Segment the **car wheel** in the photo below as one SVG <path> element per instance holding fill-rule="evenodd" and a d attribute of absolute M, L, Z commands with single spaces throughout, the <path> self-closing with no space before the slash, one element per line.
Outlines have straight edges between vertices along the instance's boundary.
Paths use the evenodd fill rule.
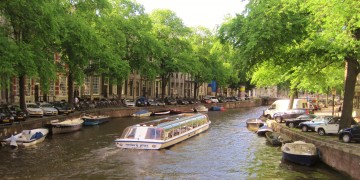
<path fill-rule="evenodd" d="M 281 123 L 282 122 L 282 118 L 280 117 L 276 117 L 275 120 L 276 122 Z"/>
<path fill-rule="evenodd" d="M 318 129 L 318 133 L 320 136 L 324 136 L 326 134 L 324 129 L 320 128 L 322 129 Z"/>
<path fill-rule="evenodd" d="M 303 132 L 307 132 L 308 131 L 308 127 L 307 126 L 303 126 L 302 129 Z"/>
<path fill-rule="evenodd" d="M 351 138 L 349 134 L 344 134 L 342 138 L 343 142 L 348 143 L 351 141 Z"/>
<path fill-rule="evenodd" d="M 291 122 L 290 124 L 289 122 L 289 127 L 292 128 L 296 127 L 295 126 L 293 122 Z"/>

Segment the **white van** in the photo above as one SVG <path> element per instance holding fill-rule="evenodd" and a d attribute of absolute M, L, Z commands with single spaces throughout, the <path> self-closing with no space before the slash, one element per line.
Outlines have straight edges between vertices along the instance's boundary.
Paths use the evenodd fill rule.
<path fill-rule="evenodd" d="M 269 118 L 273 118 L 273 115 L 278 112 L 283 112 L 289 110 L 289 106 L 290 100 L 288 99 L 280 99 L 282 100 L 277 100 L 273 103 L 271 104 L 269 108 L 264 111 L 264 115 L 268 117 Z M 301 108 L 308 109 L 308 103 L 306 99 L 294 99 L 293 105 L 292 109 L 296 109 Z"/>

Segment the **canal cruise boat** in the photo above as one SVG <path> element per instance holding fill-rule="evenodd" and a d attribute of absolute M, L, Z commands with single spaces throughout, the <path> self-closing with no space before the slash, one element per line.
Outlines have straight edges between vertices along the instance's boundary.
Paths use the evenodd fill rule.
<path fill-rule="evenodd" d="M 125 149 L 160 149 L 168 147 L 185 140 L 189 138 L 205 131 L 209 128 L 211 122 L 206 114 L 196 113 L 184 113 L 180 114 L 142 123 L 127 127 L 123 132 L 121 137 L 116 139 L 115 143 L 117 147 Z"/>

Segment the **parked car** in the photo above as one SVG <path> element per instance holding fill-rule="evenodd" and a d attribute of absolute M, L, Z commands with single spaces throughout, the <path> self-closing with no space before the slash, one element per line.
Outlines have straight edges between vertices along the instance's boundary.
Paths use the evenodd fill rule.
<path fill-rule="evenodd" d="M 356 124 L 358 125 L 355 125 L 349 128 L 342 129 L 340 130 L 338 135 L 339 139 L 340 140 L 341 140 L 346 143 L 348 143 L 352 141 L 352 140 L 359 141 L 360 141 L 360 124 Z"/>
<path fill-rule="evenodd" d="M 184 105 L 190 104 L 188 103 L 190 102 L 185 99 L 178 99 L 177 102 L 177 104 Z"/>
<path fill-rule="evenodd" d="M 156 100 L 152 99 L 148 99 L 149 105 L 152 106 L 158 106 L 158 102 Z"/>
<path fill-rule="evenodd" d="M 58 114 L 68 114 L 74 112 L 75 109 L 70 107 L 70 104 L 66 103 L 68 102 L 59 101 L 55 101 L 50 103 L 52 104 L 54 108 L 58 110 Z"/>
<path fill-rule="evenodd" d="M 135 102 L 135 105 L 139 107 L 148 106 L 149 104 L 149 103 L 148 99 L 144 97 L 142 97 L 138 98 Z"/>
<path fill-rule="evenodd" d="M 58 115 L 58 110 L 55 108 L 54 107 L 52 104 L 46 102 L 42 102 L 40 103 L 39 104 L 40 107 L 43 111 L 43 115 L 52 116 L 54 116 Z"/>
<path fill-rule="evenodd" d="M 236 102 L 238 100 L 233 96 L 231 97 L 226 97 L 226 101 L 229 102 Z"/>
<path fill-rule="evenodd" d="M 189 98 L 190 99 L 187 99 L 190 105 L 191 104 L 198 104 L 200 102 L 198 100 Z"/>
<path fill-rule="evenodd" d="M 165 102 L 160 99 L 148 99 L 149 105 L 154 106 L 165 106 Z"/>
<path fill-rule="evenodd" d="M 154 100 L 158 102 L 158 106 L 165 106 L 167 104 L 161 99 L 156 99 Z"/>
<path fill-rule="evenodd" d="M 209 100 L 210 99 L 212 103 L 218 103 L 220 101 L 214 96 L 209 96 Z"/>
<path fill-rule="evenodd" d="M 219 103 L 223 103 L 228 102 L 227 98 L 223 96 L 222 96 L 218 97 L 218 99 Z"/>
<path fill-rule="evenodd" d="M 12 124 L 14 122 L 14 118 L 12 114 L 8 109 L 7 107 L 3 106 L 1 107 L 0 108 L 0 124 Z"/>
<path fill-rule="evenodd" d="M 32 103 L 27 103 L 26 106 L 26 110 L 29 117 L 43 117 L 44 114 L 43 111 L 38 104 Z"/>
<path fill-rule="evenodd" d="M 339 130 L 339 127 L 340 117 L 337 117 L 330 120 L 330 121 L 325 123 L 321 125 L 316 126 L 315 128 L 315 132 L 319 132 L 317 133 L 322 136 L 328 134 L 338 134 Z M 354 125 L 356 124 L 356 122 L 353 118 L 351 124 Z"/>
<path fill-rule="evenodd" d="M 276 122 L 280 123 L 284 121 L 286 119 L 295 118 L 301 115 L 306 114 L 307 114 L 308 111 L 305 109 L 289 109 L 291 110 L 281 111 L 277 112 L 273 114 L 273 118 L 274 118 Z"/>
<path fill-rule="evenodd" d="M 301 122 L 299 125 L 299 127 L 303 132 L 307 132 L 309 130 L 315 131 L 315 126 L 321 125 L 326 123 L 330 121 L 331 119 L 336 118 L 338 117 L 328 116 L 317 116 L 317 117 L 310 121 L 305 122 Z"/>
<path fill-rule="evenodd" d="M 317 116 L 313 114 L 304 114 L 302 115 L 301 115 L 295 118 L 287 119 L 285 120 L 286 126 L 290 127 L 288 128 L 293 128 L 298 127 L 298 125 L 302 122 L 310 121 L 311 120 L 315 118 Z"/>
<path fill-rule="evenodd" d="M 168 105 L 176 105 L 177 103 L 177 101 L 173 98 L 169 97 L 165 97 L 164 102 Z"/>
<path fill-rule="evenodd" d="M 125 102 L 125 106 L 130 107 L 135 107 L 135 102 L 136 101 L 127 99 L 123 102 Z"/>
<path fill-rule="evenodd" d="M 27 115 L 25 111 L 21 110 L 19 106 L 15 105 L 5 105 L 5 106 L 11 113 L 14 118 L 15 123 L 16 122 L 25 121 L 27 119 Z"/>
<path fill-rule="evenodd" d="M 207 104 L 211 104 L 212 102 L 212 100 L 208 97 L 204 97 L 201 101 L 201 103 Z"/>

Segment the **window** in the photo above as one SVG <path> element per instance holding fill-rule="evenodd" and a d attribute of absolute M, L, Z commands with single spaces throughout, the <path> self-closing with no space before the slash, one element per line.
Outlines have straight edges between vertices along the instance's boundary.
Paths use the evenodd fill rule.
<path fill-rule="evenodd" d="M 86 76 L 84 82 L 84 87 L 85 85 L 84 91 L 84 95 L 90 95 L 90 79 L 92 79 L 88 76 Z"/>
<path fill-rule="evenodd" d="M 67 94 L 67 78 L 65 76 L 61 76 L 59 79 L 60 85 L 59 84 L 60 88 L 60 95 L 62 96 L 66 96 Z"/>
<path fill-rule="evenodd" d="M 49 94 L 50 96 L 54 96 L 55 95 L 54 86 L 55 88 L 54 81 L 51 81 L 50 84 L 49 90 Z"/>
<path fill-rule="evenodd" d="M 100 90 L 99 86 L 100 88 L 100 77 L 96 76 L 95 75 L 92 79 L 92 84 L 93 82 L 92 86 L 93 84 L 93 94 L 98 95 L 99 93 L 99 88 Z"/>

